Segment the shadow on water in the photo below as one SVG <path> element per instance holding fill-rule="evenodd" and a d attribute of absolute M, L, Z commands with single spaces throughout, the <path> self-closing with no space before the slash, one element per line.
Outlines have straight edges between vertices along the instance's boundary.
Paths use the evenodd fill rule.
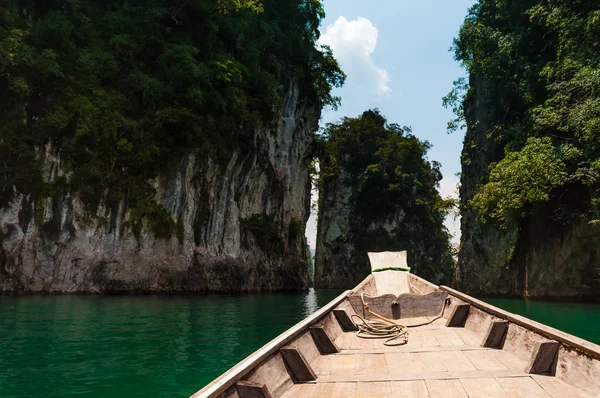
<path fill-rule="evenodd" d="M 571 302 L 539 301 L 516 299 L 482 298 L 486 302 L 503 309 L 526 317 L 555 328 L 590 341 L 600 345 L 600 304 L 587 304 Z"/>
<path fill-rule="evenodd" d="M 0 298 L 0 398 L 26 397 L 187 397 L 251 353 L 340 294 L 337 290 L 311 290 L 305 293 L 257 295 L 105 297 L 85 296 Z"/>

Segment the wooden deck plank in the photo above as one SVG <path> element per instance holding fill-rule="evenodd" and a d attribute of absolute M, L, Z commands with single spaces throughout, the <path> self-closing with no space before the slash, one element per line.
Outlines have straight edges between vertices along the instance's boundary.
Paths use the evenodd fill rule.
<path fill-rule="evenodd" d="M 318 389 L 318 384 L 296 384 L 290 388 L 286 393 L 282 395 L 282 398 L 298 398 L 313 397 L 317 397 L 316 393 Z"/>
<path fill-rule="evenodd" d="M 356 385 L 356 389 L 355 398 L 392 398 L 392 393 L 391 389 L 390 382 L 358 382 Z"/>
<path fill-rule="evenodd" d="M 552 376 L 538 375 L 531 375 L 532 379 L 548 394 L 553 398 L 585 398 L 589 397 L 589 396 L 575 388 L 576 387 L 571 386 Z"/>
<path fill-rule="evenodd" d="M 311 365 L 314 371 L 317 375 L 326 375 L 330 374 L 331 362 L 331 360 L 332 356 L 321 356 L 316 359 L 315 359 Z"/>
<path fill-rule="evenodd" d="M 446 330 L 434 330 L 430 332 L 432 332 L 438 342 L 441 346 L 453 346 L 453 345 L 446 333 Z"/>
<path fill-rule="evenodd" d="M 410 354 L 416 366 L 420 371 L 425 372 L 440 372 L 447 371 L 448 369 L 440 358 L 439 352 L 421 352 L 419 353 L 412 353 Z"/>
<path fill-rule="evenodd" d="M 509 369 L 505 365 L 496 358 L 491 350 L 486 350 L 484 351 L 471 351 L 465 352 L 465 355 L 478 370 L 483 371 L 505 370 Z"/>
<path fill-rule="evenodd" d="M 444 332 L 445 336 L 446 336 L 453 346 L 464 346 L 465 342 L 457 335 L 455 330 L 451 329 L 445 329 Z"/>
<path fill-rule="evenodd" d="M 466 345 L 480 345 L 482 337 L 478 336 L 471 331 L 463 328 L 455 328 L 454 331 L 458 336 L 465 344 Z"/>
<path fill-rule="evenodd" d="M 335 344 L 341 349 L 339 350 L 349 349 L 351 348 L 353 339 L 357 338 L 356 337 L 354 332 L 345 332 L 347 333 L 343 333 L 335 340 Z"/>
<path fill-rule="evenodd" d="M 441 345 L 434 334 L 435 331 L 431 330 L 422 330 L 424 331 L 419 331 L 420 339 L 420 343 L 422 347 L 430 347 L 439 346 Z"/>
<path fill-rule="evenodd" d="M 477 371 L 477 369 L 465 355 L 462 351 L 444 351 L 442 352 L 438 352 L 437 354 L 439 358 L 445 365 L 448 371 Z"/>
<path fill-rule="evenodd" d="M 460 379 L 461 383 L 466 391 L 469 398 L 508 398 L 508 396 L 504 390 L 494 378 L 475 378 L 473 379 Z"/>
<path fill-rule="evenodd" d="M 352 350 L 343 350 L 335 355 L 353 355 L 363 353 L 377 353 L 400 352 L 425 352 L 448 351 L 493 351 L 487 348 L 483 348 L 478 345 L 464 345 L 462 346 L 446 346 L 420 347 L 397 346 L 399 347 L 387 347 L 380 349 Z"/>
<path fill-rule="evenodd" d="M 356 367 L 356 356 L 342 355 L 334 355 L 329 357 L 329 375 L 344 375 L 353 374 Z M 321 378 L 319 377 L 317 381 Z"/>
<path fill-rule="evenodd" d="M 519 358 L 507 351 L 501 350 L 493 350 L 491 351 L 498 360 L 507 368 L 511 370 L 524 370 L 527 362 Z"/>
<path fill-rule="evenodd" d="M 388 369 L 388 373 L 398 373 L 410 371 L 415 371 L 415 365 L 410 353 L 384 353 Z"/>
<path fill-rule="evenodd" d="M 477 371 L 453 372 L 449 371 L 443 372 L 415 372 L 411 370 L 399 373 L 377 374 L 361 375 L 345 373 L 341 375 L 335 375 L 321 376 L 317 379 L 316 383 L 330 383 L 349 382 L 372 381 L 399 381 L 422 380 L 435 380 L 462 379 L 476 378 L 497 377 L 511 378 L 530 377 L 523 372 L 507 371 Z"/>
<path fill-rule="evenodd" d="M 453 379 L 455 380 L 427 380 L 426 383 L 430 398 L 468 398 L 468 396 L 459 380 Z"/>
<path fill-rule="evenodd" d="M 388 370 L 385 355 L 383 354 L 361 354 L 357 356 L 357 364 L 355 370 L 355 374 L 363 374 L 384 373 L 388 373 Z"/>
<path fill-rule="evenodd" d="M 394 381 L 390 382 L 392 393 L 395 398 L 428 398 L 429 394 L 424 380 L 417 380 L 413 381 Z"/>
<path fill-rule="evenodd" d="M 356 337 L 356 335 L 354 335 L 352 341 L 351 339 L 350 345 L 351 349 L 372 349 L 374 346 L 374 339 L 362 338 Z"/>
<path fill-rule="evenodd" d="M 531 377 L 517 378 L 509 378 L 497 377 L 496 379 L 510 398 L 551 398 Z"/>

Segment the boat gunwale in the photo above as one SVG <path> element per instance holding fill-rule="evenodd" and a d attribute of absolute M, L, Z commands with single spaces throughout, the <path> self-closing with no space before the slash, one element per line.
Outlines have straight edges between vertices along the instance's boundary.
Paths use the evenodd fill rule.
<path fill-rule="evenodd" d="M 312 314 L 288 329 L 242 360 L 228 370 L 216 379 L 191 396 L 190 398 L 213 397 L 223 393 L 257 366 L 302 333 L 308 330 L 310 326 L 319 321 L 329 314 L 333 308 L 337 306 L 347 298 L 354 290 L 347 290 Z"/>
<path fill-rule="evenodd" d="M 548 338 L 553 339 L 565 345 L 579 350 L 597 359 L 600 359 L 600 345 L 595 344 L 586 340 L 543 324 L 535 321 L 526 317 L 521 316 L 502 309 L 446 286 L 442 285 L 440 289 L 446 291 L 453 296 L 487 313 L 509 321 L 515 324 L 523 327 Z"/>

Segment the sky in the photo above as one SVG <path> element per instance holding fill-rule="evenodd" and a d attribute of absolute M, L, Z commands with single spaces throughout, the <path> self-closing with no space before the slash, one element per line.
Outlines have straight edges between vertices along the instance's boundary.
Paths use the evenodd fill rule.
<path fill-rule="evenodd" d="M 345 85 L 333 93 L 342 97 L 342 104 L 337 111 L 326 109 L 322 116 L 321 124 L 339 121 L 343 116 L 356 117 L 367 109 L 378 108 L 390 123 L 411 126 L 416 136 L 431 143 L 432 147 L 428 154 L 428 160 L 441 162 L 444 179 L 440 183 L 440 192 L 443 197 L 457 197 L 457 185 L 460 178 L 455 175 L 461 171 L 460 160 L 464 132 L 446 134 L 446 123 L 453 117 L 452 110 L 442 107 L 442 99 L 452 88 L 453 80 L 466 75 L 449 50 L 468 10 L 476 0 L 323 0 L 326 16 L 321 25 L 321 43 L 329 45 L 347 76 Z M 316 215 L 311 213 L 306 232 L 310 247 L 316 248 Z M 460 221 L 451 216 L 445 222 L 453 236 L 452 243 L 457 244 L 460 237 Z"/>

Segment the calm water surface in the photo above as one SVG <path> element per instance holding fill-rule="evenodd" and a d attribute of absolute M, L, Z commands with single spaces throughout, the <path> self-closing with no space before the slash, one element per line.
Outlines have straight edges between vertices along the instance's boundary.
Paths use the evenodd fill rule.
<path fill-rule="evenodd" d="M 501 299 L 483 298 L 481 299 L 493 305 L 506 310 L 526 317 L 598 344 L 600 344 L 600 304 L 586 304 L 567 302 L 557 302 L 529 301 L 517 299 Z"/>
<path fill-rule="evenodd" d="M 312 290 L 302 294 L 244 295 L 168 297 L 147 296 L 143 297 L 50 297 L 0 298 L 0 397 L 187 397 L 282 332 L 319 308 L 341 293 L 337 290 L 329 291 Z"/>

